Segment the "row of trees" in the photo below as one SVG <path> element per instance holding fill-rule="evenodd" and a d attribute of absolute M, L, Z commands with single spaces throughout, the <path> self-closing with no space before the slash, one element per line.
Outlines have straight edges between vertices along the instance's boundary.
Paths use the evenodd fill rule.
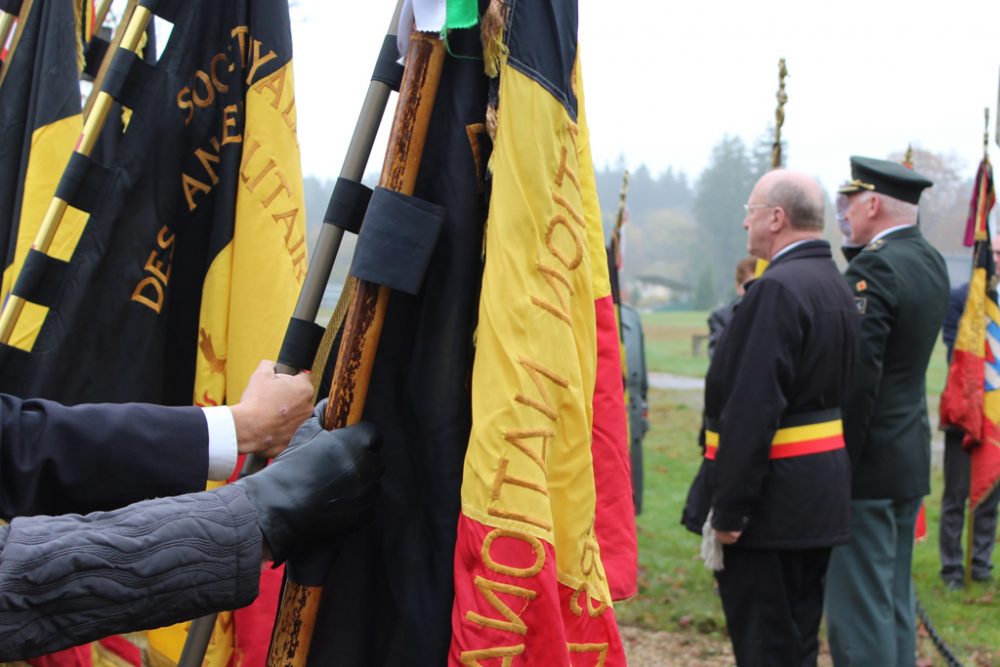
<path fill-rule="evenodd" d="M 709 164 L 691 185 L 685 172 L 671 169 L 655 176 L 642 166 L 631 175 L 628 196 L 629 222 L 626 231 L 625 282 L 629 283 L 641 276 L 667 278 L 687 286 L 686 302 L 697 308 L 710 308 L 734 296 L 733 268 L 746 255 L 745 236 L 742 230 L 743 207 L 756 180 L 770 168 L 770 143 L 763 137 L 750 146 L 738 137 L 724 136 L 712 150 Z M 921 199 L 921 224 L 924 234 L 944 254 L 968 253 L 961 243 L 973 181 L 960 175 L 961 166 L 955 158 L 915 148 L 912 158 L 916 169 L 936 183 Z M 620 159 L 618 164 L 597 170 L 596 176 L 606 227 L 613 223 L 625 160 Z M 827 193 L 825 236 L 836 249 L 841 242 L 834 216 L 833 193 Z M 885 157 L 901 162 L 904 154 L 900 152 Z"/>
<path fill-rule="evenodd" d="M 770 130 L 750 146 L 739 137 L 725 136 L 713 147 L 709 164 L 692 184 L 686 172 L 669 168 L 655 175 L 643 165 L 631 172 L 627 199 L 630 219 L 626 231 L 624 278 L 627 284 L 644 275 L 667 279 L 687 286 L 684 302 L 698 308 L 708 308 L 733 297 L 733 267 L 745 254 L 745 236 L 742 231 L 743 207 L 756 180 L 770 168 Z M 913 150 L 914 167 L 936 183 L 921 199 L 921 225 L 927 238 L 944 254 L 968 253 L 960 246 L 973 181 L 960 175 L 961 166 L 954 157 L 917 149 Z M 625 162 L 621 157 L 617 163 L 596 170 L 596 180 L 606 228 L 613 224 Z M 334 182 L 307 176 L 304 182 L 309 241 L 315 241 Z M 836 249 L 840 241 L 833 214 L 832 193 L 828 193 L 826 235 Z M 347 274 L 348 262 L 338 262 L 333 279 L 341 282 Z M 353 252 L 353 236 L 346 234 L 342 254 Z M 902 151 L 886 158 L 902 161 Z"/>

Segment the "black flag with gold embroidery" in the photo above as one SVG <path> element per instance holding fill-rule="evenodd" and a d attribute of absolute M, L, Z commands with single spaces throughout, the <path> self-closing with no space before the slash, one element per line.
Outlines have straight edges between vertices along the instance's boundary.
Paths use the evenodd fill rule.
<path fill-rule="evenodd" d="M 275 357 L 305 271 L 306 257 L 301 177 L 295 129 L 295 103 L 287 3 L 276 0 L 201 0 L 193 2 L 159 2 L 157 12 L 175 25 L 160 60 L 153 66 L 120 49 L 102 87 L 132 113 L 109 166 L 75 156 L 60 184 L 72 212 L 82 211 L 88 219 L 75 238 L 62 239 L 71 229 L 60 228 L 55 245 L 71 247 L 64 258 L 32 252 L 15 290 L 28 302 L 0 362 L 0 387 L 20 394 L 44 396 L 67 402 L 140 400 L 176 404 L 221 404 L 242 388 L 259 359 Z"/>
<path fill-rule="evenodd" d="M 12 291 L 27 302 L 8 343 L 0 347 L 0 391 L 50 398 L 67 403 L 139 401 L 208 405 L 235 402 L 260 359 L 276 357 L 306 270 L 305 220 L 298 144 L 288 3 L 283 0 L 141 0 L 173 26 L 160 59 L 152 65 L 123 49 L 117 51 L 100 88 L 127 109 L 126 125 L 105 165 L 75 153 L 60 180 L 56 194 L 69 204 L 69 214 L 83 217 L 82 226 L 60 226 L 53 247 L 66 249 L 63 254 L 30 253 Z M 207 664 L 262 664 L 276 605 L 275 569 L 269 571 L 256 607 L 225 618 Z M 176 660 L 184 640 L 181 629 L 149 638 L 149 646 L 164 665 Z"/>

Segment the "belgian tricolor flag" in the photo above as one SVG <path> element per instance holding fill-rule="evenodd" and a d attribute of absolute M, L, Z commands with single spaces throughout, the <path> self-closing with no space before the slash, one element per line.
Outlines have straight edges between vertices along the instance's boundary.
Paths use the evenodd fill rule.
<path fill-rule="evenodd" d="M 625 658 L 611 603 L 635 591 L 636 554 L 619 344 L 591 158 L 577 45 L 577 3 L 573 0 L 542 0 L 530 3 L 494 3 L 483 26 L 487 73 L 498 77 L 495 142 L 491 160 L 492 182 L 472 384 L 472 428 L 465 462 L 455 556 L 455 596 L 449 664 L 625 665 Z"/>
<path fill-rule="evenodd" d="M 997 299 L 997 276 L 992 254 L 988 218 L 995 201 L 992 167 L 985 156 L 977 171 L 966 233 L 966 244 L 973 244 L 973 264 L 967 299 L 959 324 L 946 385 L 940 401 L 941 423 L 962 427 L 966 434 L 963 445 L 970 451 L 970 478 L 969 495 L 970 513 L 1000 482 L 1000 310 Z"/>

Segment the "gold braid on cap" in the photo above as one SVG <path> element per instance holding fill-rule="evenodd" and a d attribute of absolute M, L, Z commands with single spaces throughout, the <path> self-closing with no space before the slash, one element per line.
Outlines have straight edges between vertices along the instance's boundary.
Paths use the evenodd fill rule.
<path fill-rule="evenodd" d="M 842 193 L 847 193 L 856 191 L 859 189 L 870 191 L 875 191 L 875 185 L 861 181 L 856 178 L 841 185 L 838 191 Z"/>

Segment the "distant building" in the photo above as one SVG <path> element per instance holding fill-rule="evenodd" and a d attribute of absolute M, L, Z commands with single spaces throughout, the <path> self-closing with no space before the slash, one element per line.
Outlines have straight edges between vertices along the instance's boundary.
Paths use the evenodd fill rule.
<path fill-rule="evenodd" d="M 631 278 L 628 282 L 627 301 L 631 301 L 634 305 L 644 308 L 654 308 L 672 305 L 684 305 L 690 303 L 694 291 L 693 287 L 679 281 L 661 275 L 641 275 Z"/>

